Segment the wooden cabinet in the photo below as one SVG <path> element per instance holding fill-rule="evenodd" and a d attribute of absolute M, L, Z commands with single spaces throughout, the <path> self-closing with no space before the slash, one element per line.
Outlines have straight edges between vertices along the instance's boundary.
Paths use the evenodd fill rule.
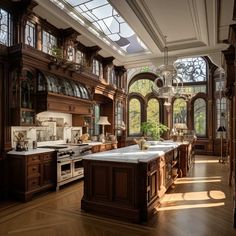
<path fill-rule="evenodd" d="M 55 152 L 47 152 L 43 153 L 28 155 L 18 155 L 8 154 L 8 162 L 9 182 L 9 186 L 10 194 L 15 197 L 25 201 L 31 200 L 33 194 L 43 191 L 47 189 L 54 188 L 56 187 L 56 156 Z"/>
<path fill-rule="evenodd" d="M 91 115 L 91 106 L 92 102 L 89 100 L 72 97 L 54 93 L 46 92 L 38 92 L 37 95 L 37 112 L 48 111 L 54 111 L 67 113 L 74 114 L 78 114 L 86 116 L 87 115 Z"/>
<path fill-rule="evenodd" d="M 189 170 L 192 166 L 194 162 L 194 154 L 195 156 L 194 150 L 194 146 L 193 148 L 194 143 L 192 142 L 186 142 L 182 144 L 181 144 L 179 148 L 179 167 L 180 177 L 184 177 L 188 175 L 187 174 Z"/>
<path fill-rule="evenodd" d="M 34 74 L 30 71 L 23 69 L 20 75 L 14 71 L 12 72 L 11 99 L 11 116 L 12 114 L 11 121 L 11 125 L 20 126 L 29 126 L 34 125 L 35 121 L 35 90 L 36 92 L 35 85 L 35 78 Z"/>
<path fill-rule="evenodd" d="M 86 211 L 96 213 L 129 221 L 138 223 L 146 220 L 152 216 L 155 212 L 155 208 L 158 204 L 159 200 L 174 181 L 176 177 L 172 173 L 172 171 L 178 163 L 178 149 L 176 148 L 159 157 L 153 158 L 146 162 L 123 162 L 98 160 L 86 159 L 83 160 L 85 177 L 84 182 L 84 195 L 81 202 L 81 208 Z M 109 158 L 109 154 L 105 156 Z"/>

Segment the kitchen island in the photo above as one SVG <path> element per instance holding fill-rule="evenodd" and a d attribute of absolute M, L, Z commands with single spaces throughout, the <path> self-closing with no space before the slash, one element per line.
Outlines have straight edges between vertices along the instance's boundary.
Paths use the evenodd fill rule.
<path fill-rule="evenodd" d="M 155 208 L 158 204 L 159 200 L 177 177 L 176 167 L 178 163 L 179 154 L 178 147 L 182 144 L 171 141 L 160 142 L 156 145 L 150 145 L 148 150 L 139 150 L 138 145 L 134 145 L 109 151 L 89 155 L 85 156 L 83 161 L 84 169 L 84 195 L 81 202 L 81 207 L 84 211 L 101 215 L 138 223 L 145 221 L 155 212 Z"/>

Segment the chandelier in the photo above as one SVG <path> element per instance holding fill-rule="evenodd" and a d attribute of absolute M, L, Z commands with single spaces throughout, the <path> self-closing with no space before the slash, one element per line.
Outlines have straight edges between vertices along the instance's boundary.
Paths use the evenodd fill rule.
<path fill-rule="evenodd" d="M 163 104 L 166 106 L 170 106 L 171 104 L 171 99 L 174 97 L 181 97 L 183 94 L 183 79 L 178 76 L 177 75 L 177 70 L 175 66 L 173 65 L 169 65 L 168 62 L 168 49 L 166 45 L 166 39 L 167 37 L 165 35 L 164 59 L 164 64 L 159 67 L 156 72 L 157 76 L 157 77 L 154 82 L 152 89 L 153 93 L 157 95 L 158 97 L 166 99 L 165 103 Z"/>

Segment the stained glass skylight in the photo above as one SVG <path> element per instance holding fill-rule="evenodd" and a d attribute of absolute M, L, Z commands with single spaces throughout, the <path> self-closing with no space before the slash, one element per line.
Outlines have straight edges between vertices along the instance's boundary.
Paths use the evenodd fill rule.
<path fill-rule="evenodd" d="M 104 42 L 111 46 L 113 41 L 118 48 L 114 47 L 120 54 L 125 53 L 131 54 L 135 53 L 139 53 L 148 52 L 148 49 L 132 29 L 127 23 L 111 5 L 107 0 L 49 0 L 59 7 L 64 10 L 72 17 L 79 22 L 85 25 L 90 24 L 89 30 L 97 36 L 103 39 Z M 67 11 L 70 10 L 70 12 Z"/>

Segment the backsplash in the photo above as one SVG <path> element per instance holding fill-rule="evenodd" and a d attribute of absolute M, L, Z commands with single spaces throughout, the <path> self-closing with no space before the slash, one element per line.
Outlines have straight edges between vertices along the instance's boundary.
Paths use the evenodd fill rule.
<path fill-rule="evenodd" d="M 52 144 L 60 144 L 68 142 L 66 141 L 72 142 L 76 142 L 78 138 L 82 135 L 82 127 L 72 127 L 72 115 L 68 114 L 52 112 L 42 112 L 37 115 L 37 119 L 38 125 L 29 127 L 19 126 L 11 126 L 11 144 L 14 149 L 16 145 L 16 138 L 20 132 L 24 135 L 24 139 L 28 140 L 28 148 L 32 148 L 33 141 L 37 141 L 39 147 L 40 146 Z"/>

